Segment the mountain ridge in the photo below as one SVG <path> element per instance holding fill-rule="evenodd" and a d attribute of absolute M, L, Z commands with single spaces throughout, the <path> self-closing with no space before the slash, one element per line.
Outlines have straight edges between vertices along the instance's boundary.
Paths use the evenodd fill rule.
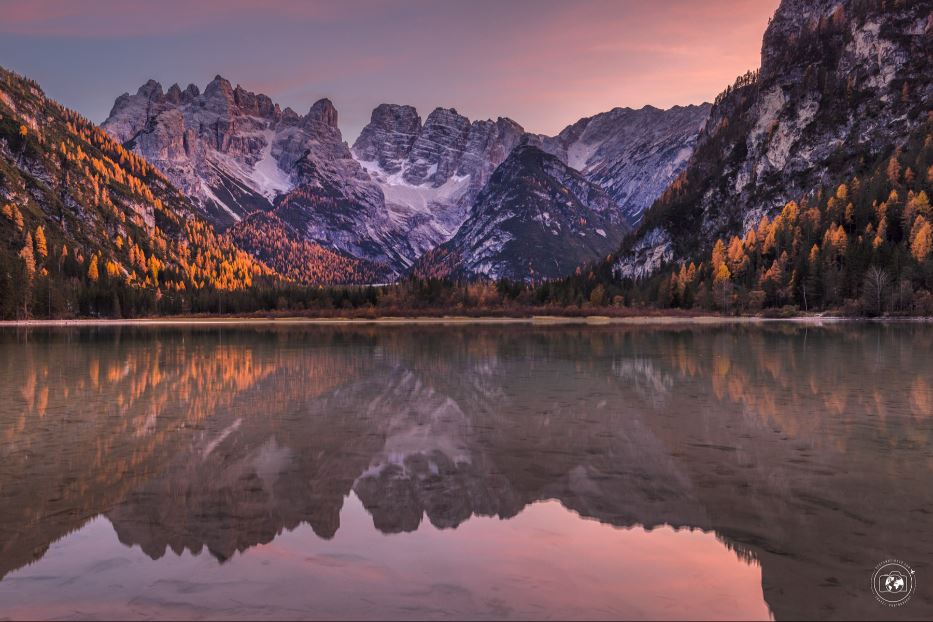
<path fill-rule="evenodd" d="M 518 145 L 533 144 L 569 162 L 568 154 L 584 141 L 592 148 L 585 174 L 598 185 L 605 185 L 627 219 L 635 222 L 646 205 L 679 171 L 706 114 L 708 105 L 674 107 L 666 111 L 647 106 L 637 111 L 621 108 L 580 120 L 555 138 L 530 134 L 508 117 L 472 121 L 452 108 L 436 108 L 423 120 L 413 105 L 379 104 L 351 148 L 340 137 L 336 110 L 328 99 L 319 100 L 304 117 L 278 106 L 267 96 L 250 92 L 217 76 L 202 93 L 193 84 L 183 91 L 175 84 L 164 94 L 161 85 L 151 79 L 133 95 L 121 95 L 104 126 L 131 149 L 148 156 L 188 193 L 218 227 L 225 229 L 257 212 L 273 212 L 308 242 L 357 260 L 389 266 L 388 279 L 404 273 L 428 252 L 451 239 L 470 216 L 476 200 L 496 170 Z M 612 135 L 612 126 L 620 124 L 642 127 L 620 137 Z M 669 115 L 680 115 L 670 132 L 663 131 Z M 637 164 L 618 162 L 638 153 Z M 584 129 L 570 137 L 567 132 L 582 124 Z"/>

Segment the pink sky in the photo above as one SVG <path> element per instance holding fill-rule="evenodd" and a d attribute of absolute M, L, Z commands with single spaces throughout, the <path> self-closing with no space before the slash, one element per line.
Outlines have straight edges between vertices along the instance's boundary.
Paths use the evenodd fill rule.
<path fill-rule="evenodd" d="M 580 118 L 619 106 L 669 106 L 710 101 L 736 76 L 759 65 L 761 37 L 778 0 L 703 0 L 549 2 L 544 0 L 446 2 L 422 0 L 364 0 L 337 2 L 164 1 L 143 3 L 106 0 L 76 3 L 27 0 L 6 0 L 0 25 L 0 64 L 38 80 L 50 95 L 97 121 L 104 120 L 115 97 L 153 77 L 167 86 L 174 82 L 205 85 L 216 73 L 304 113 L 318 97 L 331 97 L 339 111 L 341 128 L 351 141 L 367 121 L 372 108 L 382 102 L 414 104 L 424 118 L 435 106 L 454 107 L 471 118 L 511 117 L 531 132 L 554 133 Z"/>

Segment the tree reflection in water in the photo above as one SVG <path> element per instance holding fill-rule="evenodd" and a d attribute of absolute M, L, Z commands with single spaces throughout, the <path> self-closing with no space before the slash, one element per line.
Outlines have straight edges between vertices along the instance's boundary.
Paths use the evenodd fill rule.
<path fill-rule="evenodd" d="M 361 506 L 381 534 L 418 532 L 425 517 L 435 529 L 460 528 L 473 517 L 515 518 L 536 501 L 552 500 L 580 515 L 614 527 L 687 528 L 710 532 L 745 561 L 760 563 L 763 595 L 775 618 L 894 617 L 901 611 L 878 608 L 866 585 L 874 564 L 895 556 L 925 570 L 933 559 L 933 455 L 930 451 L 933 429 L 933 329 L 922 325 L 850 326 L 776 326 L 703 328 L 454 326 L 203 328 L 130 328 L 6 331 L 0 336 L 0 577 L 44 556 L 50 545 L 103 514 L 124 544 L 138 546 L 151 558 L 208 551 L 217 561 L 282 538 L 305 522 L 319 538 L 335 539 L 348 497 Z M 909 605 L 911 617 L 933 616 L 931 595 L 920 590 Z"/>

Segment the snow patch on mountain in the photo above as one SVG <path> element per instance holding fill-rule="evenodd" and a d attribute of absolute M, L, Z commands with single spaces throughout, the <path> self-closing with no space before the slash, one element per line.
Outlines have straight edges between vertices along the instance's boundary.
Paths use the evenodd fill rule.
<path fill-rule="evenodd" d="M 265 130 L 263 134 L 265 145 L 260 153 L 260 157 L 253 167 L 252 174 L 248 174 L 246 178 L 252 181 L 257 191 L 271 201 L 279 194 L 285 193 L 294 186 L 292 179 L 281 167 L 272 155 L 273 141 L 276 133 L 272 130 Z"/>
<path fill-rule="evenodd" d="M 675 106 L 667 110 L 646 106 L 640 109 L 619 108 L 580 120 L 561 131 L 557 136 L 527 135 L 524 141 L 556 156 L 563 162 L 605 190 L 614 201 L 622 215 L 633 224 L 637 224 L 645 211 L 684 168 L 692 153 L 699 133 L 707 120 L 710 104 L 688 106 Z"/>

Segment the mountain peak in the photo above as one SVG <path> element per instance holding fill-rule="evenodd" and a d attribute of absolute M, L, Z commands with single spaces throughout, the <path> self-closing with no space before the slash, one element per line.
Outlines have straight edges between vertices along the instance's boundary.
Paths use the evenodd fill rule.
<path fill-rule="evenodd" d="M 559 277 L 570 273 L 579 265 L 602 257 L 616 249 L 629 227 L 607 194 L 557 158 L 534 145 L 522 144 L 514 148 L 502 164 L 498 166 L 481 193 L 477 196 L 467 219 L 451 239 L 423 256 L 412 270 L 420 276 L 530 280 Z"/>
<path fill-rule="evenodd" d="M 382 126 L 392 122 L 393 119 L 412 119 L 417 118 L 419 127 L 420 127 L 420 118 L 415 107 L 410 105 L 387 103 L 381 103 L 372 110 L 370 123 Z"/>
<path fill-rule="evenodd" d="M 157 81 L 153 79 L 149 79 L 146 83 L 139 87 L 137 94 L 151 99 L 160 99 L 163 95 L 162 85 Z"/>
<path fill-rule="evenodd" d="M 232 96 L 233 88 L 230 81 L 217 74 L 214 78 L 205 88 L 204 94 L 209 97 L 214 94 L 221 93 Z"/>
<path fill-rule="evenodd" d="M 425 125 L 437 122 L 442 122 L 446 119 L 455 119 L 462 120 L 469 124 L 469 119 L 466 117 L 459 114 L 455 108 L 450 108 L 436 107 L 428 116 L 425 121 Z"/>
<path fill-rule="evenodd" d="M 332 128 L 337 129 L 338 125 L 338 114 L 336 109 L 332 102 L 327 98 L 321 98 L 312 105 L 306 118 L 311 120 L 318 121 Z"/>
<path fill-rule="evenodd" d="M 183 99 L 183 94 L 180 87 L 177 83 L 174 83 L 169 89 L 166 93 L 165 97 L 167 101 L 171 103 L 176 104 L 180 103 Z"/>

